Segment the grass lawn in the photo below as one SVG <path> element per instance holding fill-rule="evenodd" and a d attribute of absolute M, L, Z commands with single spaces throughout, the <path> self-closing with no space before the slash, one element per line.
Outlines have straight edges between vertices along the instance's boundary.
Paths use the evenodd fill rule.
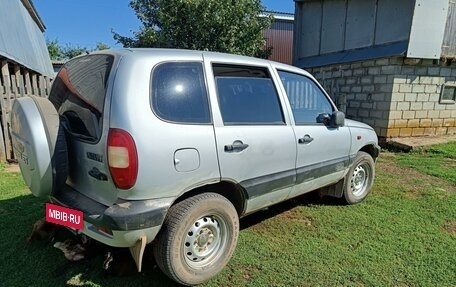
<path fill-rule="evenodd" d="M 364 203 L 352 206 L 341 205 L 339 201 L 329 198 L 320 199 L 314 194 L 308 194 L 272 207 L 242 219 L 239 243 L 232 259 L 223 272 L 204 286 L 456 286 L 456 142 L 409 154 L 383 152 L 377 163 L 377 175 L 373 192 Z M 0 264 L 0 277 L 4 286 L 175 286 L 149 260 L 145 264 L 145 271 L 138 275 L 126 277 L 106 277 L 101 270 L 103 251 L 96 252 L 91 260 L 75 263 L 68 263 L 61 253 L 49 243 L 36 241 L 27 246 L 26 240 L 34 222 L 44 215 L 44 200 L 34 198 L 23 183 L 20 174 L 5 172 L 0 165 L 0 229 L 0 249 L 2 253 Z"/>

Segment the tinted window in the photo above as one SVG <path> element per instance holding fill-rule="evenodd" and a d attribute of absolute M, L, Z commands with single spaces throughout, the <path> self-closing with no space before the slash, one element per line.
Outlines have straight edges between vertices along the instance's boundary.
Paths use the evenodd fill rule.
<path fill-rule="evenodd" d="M 66 126 L 72 134 L 86 140 L 96 142 L 100 137 L 102 125 L 102 118 L 107 87 L 107 83 L 113 62 L 113 56 L 107 55 L 91 55 L 71 60 L 62 67 L 53 83 L 49 98 L 56 108 L 61 116 L 66 119 Z"/>
<path fill-rule="evenodd" d="M 206 88 L 205 88 L 202 63 L 174 62 L 161 64 L 154 69 L 152 79 L 152 105 L 155 113 L 162 119 L 175 122 L 198 123 L 210 123 L 210 116 Z"/>
<path fill-rule="evenodd" d="M 310 78 L 296 74 L 287 72 L 279 71 L 280 77 L 286 91 L 292 110 L 296 124 L 316 124 L 318 115 L 325 113 L 331 114 L 333 112 L 333 108 L 330 102 L 321 90 Z"/>
<path fill-rule="evenodd" d="M 279 100 L 276 90 L 273 83 L 268 74 L 266 69 L 260 68 L 236 67 L 218 66 L 214 66 L 214 71 L 217 89 L 219 104 L 223 120 L 225 125 L 246 124 L 283 124 L 284 122 Z"/>

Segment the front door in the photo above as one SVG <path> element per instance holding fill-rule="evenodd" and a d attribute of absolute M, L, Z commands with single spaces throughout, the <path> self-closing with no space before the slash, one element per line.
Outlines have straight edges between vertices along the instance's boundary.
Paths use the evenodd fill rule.
<path fill-rule="evenodd" d="M 217 95 L 211 98 L 220 170 L 222 179 L 238 183 L 247 191 L 248 203 L 245 212 L 247 213 L 285 199 L 289 193 L 296 179 L 295 167 L 296 151 L 295 139 L 293 129 L 290 125 L 286 123 L 282 107 L 282 103 L 270 74 L 269 66 L 250 66 L 243 64 L 238 65 L 218 63 L 206 64 L 206 71 L 214 73 L 208 77 L 209 89 L 214 88 L 212 95 Z"/>
<path fill-rule="evenodd" d="M 334 111 L 335 107 L 322 90 L 311 78 L 304 75 L 283 71 L 277 71 L 289 100 L 294 120 L 294 128 L 296 137 L 295 142 L 297 149 L 296 169 L 297 173 L 296 185 L 290 194 L 291 197 L 337 182 L 343 177 L 349 165 L 349 151 L 351 143 L 351 139 L 350 132 L 348 127 L 342 127 L 332 128 L 324 124 L 324 117 L 328 118 Z"/>

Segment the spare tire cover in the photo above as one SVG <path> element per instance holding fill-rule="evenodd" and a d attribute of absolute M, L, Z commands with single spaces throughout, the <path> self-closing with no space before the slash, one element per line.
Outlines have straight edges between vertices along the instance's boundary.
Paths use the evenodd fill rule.
<path fill-rule="evenodd" d="M 68 159 L 66 142 L 64 130 L 60 122 L 59 115 L 51 102 L 47 98 L 35 97 L 26 97 L 15 99 L 12 109 L 11 122 L 11 129 L 13 149 L 15 156 L 19 163 L 22 175 L 25 182 L 35 196 L 40 197 L 44 197 L 52 194 L 64 184 L 68 174 Z"/>

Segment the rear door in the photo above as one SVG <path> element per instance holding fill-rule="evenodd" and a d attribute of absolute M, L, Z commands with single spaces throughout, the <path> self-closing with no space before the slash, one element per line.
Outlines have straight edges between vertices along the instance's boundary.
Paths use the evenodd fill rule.
<path fill-rule="evenodd" d="M 68 146 L 69 168 L 69 175 L 66 183 L 81 192 L 105 204 L 112 204 L 117 198 L 117 194 L 113 191 L 113 185 L 108 180 L 108 170 L 106 164 L 106 132 L 103 127 L 103 123 L 107 121 L 107 117 L 109 113 L 105 113 L 105 102 L 109 93 L 108 83 L 111 77 L 115 59 L 114 55 L 102 54 L 95 54 L 73 59 L 63 66 L 55 79 L 48 99 L 53 103 L 62 118 L 66 129 Z"/>
<path fill-rule="evenodd" d="M 282 107 L 283 101 L 279 96 L 268 66 L 226 63 L 205 56 L 206 69 L 209 74 L 208 79 L 209 89 L 212 89 L 211 103 L 213 111 L 217 150 L 221 175 L 222 179 L 238 183 L 247 191 L 249 201 L 246 212 L 250 212 L 279 201 L 285 199 L 295 181 L 295 172 L 296 146 L 294 142 L 294 135 L 292 127 L 288 124 Z"/>
<path fill-rule="evenodd" d="M 349 151 L 351 143 L 351 138 L 349 128 L 345 126 L 334 128 L 327 126 L 320 120 L 322 116 L 330 116 L 335 110 L 334 105 L 316 82 L 312 78 L 305 75 L 291 72 L 284 70 L 279 70 L 278 73 L 285 92 L 288 98 L 293 117 L 295 134 L 296 135 L 295 144 L 297 147 L 297 154 L 296 167 L 297 175 L 296 184 L 289 196 L 292 197 L 336 182 L 344 176 L 345 172 L 349 165 Z"/>

